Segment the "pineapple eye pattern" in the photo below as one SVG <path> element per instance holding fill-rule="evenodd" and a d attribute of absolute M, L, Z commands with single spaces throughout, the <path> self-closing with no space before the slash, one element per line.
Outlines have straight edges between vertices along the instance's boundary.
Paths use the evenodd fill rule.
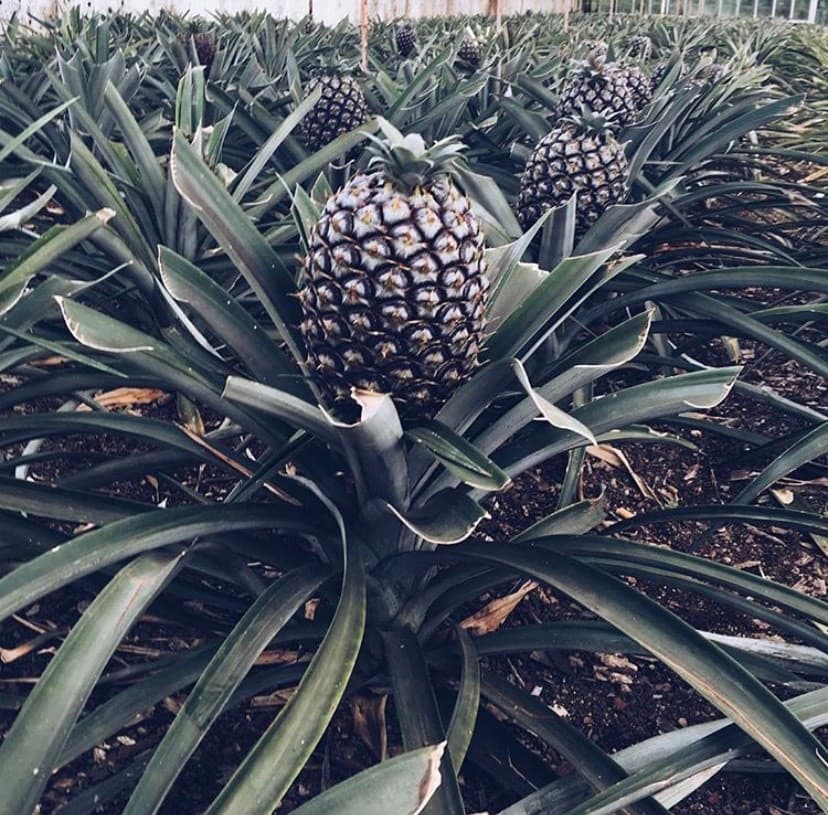
<path fill-rule="evenodd" d="M 466 198 L 446 178 L 424 183 L 409 193 L 396 188 L 393 178 L 383 171 L 358 175 L 328 201 L 323 214 L 311 232 L 309 250 L 304 261 L 304 285 L 300 299 L 304 316 L 301 328 L 308 348 L 308 363 L 331 401 L 347 396 L 352 386 L 391 394 L 404 413 L 431 413 L 475 367 L 483 335 L 488 287 L 483 234 Z"/>

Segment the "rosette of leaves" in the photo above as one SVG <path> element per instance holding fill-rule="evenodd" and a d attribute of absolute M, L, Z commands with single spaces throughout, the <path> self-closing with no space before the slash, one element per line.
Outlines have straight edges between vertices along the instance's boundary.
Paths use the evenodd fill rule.
<path fill-rule="evenodd" d="M 327 175 L 293 191 L 295 224 L 269 205 L 261 211 L 275 220 L 266 234 L 206 160 L 195 133 L 184 124 L 174 131 L 170 181 L 212 241 L 210 252 L 188 254 L 159 241 L 153 286 L 175 319 L 174 331 L 160 332 L 129 310 L 107 314 L 93 279 L 75 286 L 73 272 L 99 253 L 90 238 L 131 215 L 130 202 L 44 234 L 3 277 L 4 370 L 19 382 L 0 399 L 4 408 L 46 397 L 85 403 L 91 410 L 9 414 L 0 419 L 0 441 L 21 474 L 62 454 L 58 447 L 31 447 L 43 439 L 105 432 L 148 444 L 146 451 L 125 454 L 49 481 L 0 478 L 2 558 L 13 566 L 0 581 L 0 612 L 4 618 L 59 590 L 76 589 L 94 597 L 24 702 L 0 750 L 0 812 L 33 811 L 54 770 L 130 724 L 134 716 L 176 691 L 190 691 L 163 739 L 118 775 L 80 794 L 69 812 L 89 812 L 116 796 L 127 796 L 126 815 L 158 812 L 185 764 L 221 713 L 261 692 L 295 686 L 294 692 L 206 810 L 210 815 L 271 812 L 301 773 L 346 694 L 377 687 L 393 693 L 404 752 L 305 803 L 303 812 L 464 812 L 458 777 L 465 762 L 479 763 L 520 801 L 506 812 L 660 812 L 701 783 L 699 774 L 760 744 L 825 807 L 824 749 L 808 732 L 826 722 L 825 689 L 812 690 L 783 704 L 760 680 L 779 681 L 801 691 L 803 677 L 824 676 L 824 634 L 795 620 L 797 614 L 828 625 L 827 606 L 783 586 L 707 560 L 592 533 L 604 516 L 599 503 L 574 501 L 579 449 L 602 440 L 679 443 L 646 427 L 651 420 L 713 407 L 732 389 L 737 369 L 713 369 L 652 377 L 597 398 L 597 380 L 638 357 L 648 344 L 653 312 L 641 306 L 613 325 L 584 322 L 585 304 L 641 259 L 619 255 L 621 241 L 575 255 L 550 249 L 529 260 L 542 219 L 523 235 L 494 181 L 459 167 L 456 177 L 484 225 L 491 292 L 486 313 L 489 335 L 475 370 L 431 416 L 402 421 L 389 394 L 354 391 L 354 416 L 344 417 L 317 399 L 301 337 L 297 279 L 276 247 L 286 230 L 310 235 L 332 190 Z M 567 722 L 481 665 L 480 655 L 569 647 L 649 653 L 674 670 L 729 718 L 610 757 Z M 544 582 L 567 595 L 601 620 L 515 629 L 477 642 L 450 626 L 466 602 L 520 574 Z M 715 596 L 722 603 L 768 618 L 790 636 L 807 635 L 811 651 L 780 645 L 770 660 L 749 640 L 720 647 L 615 575 L 642 576 Z M 567 453 L 571 460 L 560 509 L 508 541 L 473 539 L 489 497 L 541 462 Z M 204 646 L 130 671 L 131 682 L 96 707 L 87 704 L 120 642 L 147 610 L 201 631 Z M 200 419 L 187 424 L 106 410 L 95 394 L 119 386 L 150 387 L 185 396 Z M 572 762 L 573 776 L 558 782 L 485 707 L 491 704 Z M 151 476 L 185 500 L 170 507 L 113 497 L 109 487 Z M 302 642 L 311 661 L 272 667 L 255 663 L 271 643 Z M 827 524 L 807 514 L 779 512 L 774 520 L 825 535 Z M 180 473 L 207 466 L 226 483 L 218 495 Z M 742 505 L 719 513 L 717 522 L 758 517 L 749 497 Z M 47 377 L 34 362 L 57 355 L 65 365 Z M 304 603 L 317 599 L 314 625 L 302 621 Z M 190 610 L 192 601 L 216 612 L 208 619 Z M 218 257 L 236 276 L 215 275 Z"/>

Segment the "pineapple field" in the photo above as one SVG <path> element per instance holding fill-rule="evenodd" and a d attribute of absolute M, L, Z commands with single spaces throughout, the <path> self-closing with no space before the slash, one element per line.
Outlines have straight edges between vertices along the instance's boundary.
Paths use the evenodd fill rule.
<path fill-rule="evenodd" d="M 772 21 L 581 13 L 376 20 L 362 26 L 276 19 L 264 12 L 214 15 L 84 13 L 75 7 L 31 24 L 13 15 L 0 34 L 0 815 L 484 815 L 815 815 L 828 807 L 828 29 Z"/>

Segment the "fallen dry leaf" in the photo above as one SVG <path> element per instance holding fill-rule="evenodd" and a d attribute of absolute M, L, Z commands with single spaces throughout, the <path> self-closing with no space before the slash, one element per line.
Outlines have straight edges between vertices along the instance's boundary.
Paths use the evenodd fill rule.
<path fill-rule="evenodd" d="M 355 696 L 351 701 L 351 707 L 354 729 L 356 733 L 381 762 L 387 759 L 387 738 L 386 715 L 387 694 L 369 694 Z"/>
<path fill-rule="evenodd" d="M 93 398 L 104 409 L 128 408 L 140 405 L 152 404 L 167 398 L 168 394 L 160 389 L 124 387 L 112 390 L 95 394 Z M 88 412 L 92 410 L 89 406 L 82 404 L 75 409 L 79 412 Z"/>
<path fill-rule="evenodd" d="M 607 444 L 586 446 L 585 450 L 588 454 L 616 468 L 622 468 L 626 470 L 643 496 L 652 499 L 661 506 L 661 502 L 656 494 L 643 479 L 636 473 L 625 454 L 620 450 Z"/>
<path fill-rule="evenodd" d="M 461 622 L 460 626 L 475 635 L 480 636 L 497 630 L 514 610 L 524 597 L 536 588 L 538 584 L 533 581 L 526 581 L 518 590 L 505 596 L 492 600 L 477 612 Z"/>

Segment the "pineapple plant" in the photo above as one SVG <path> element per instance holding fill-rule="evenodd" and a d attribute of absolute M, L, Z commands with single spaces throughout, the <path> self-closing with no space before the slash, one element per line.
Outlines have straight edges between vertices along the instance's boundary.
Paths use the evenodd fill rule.
<path fill-rule="evenodd" d="M 404 58 L 411 56 L 415 51 L 417 42 L 416 31 L 410 24 L 406 24 L 398 27 L 395 33 L 395 42 L 398 53 Z"/>
<path fill-rule="evenodd" d="M 634 121 L 638 111 L 636 100 L 630 85 L 627 73 L 619 68 L 617 64 L 606 62 L 604 58 L 593 53 L 582 63 L 569 73 L 559 99 L 557 113 L 562 117 L 578 115 L 587 110 L 611 120 L 611 127 L 620 129 Z"/>
<path fill-rule="evenodd" d="M 302 125 L 306 145 L 310 151 L 315 152 L 344 133 L 350 132 L 364 123 L 367 118 L 367 105 L 360 83 L 352 75 L 331 69 L 326 69 L 310 80 L 307 93 L 312 93 L 317 87 L 321 87 L 321 97 L 304 119 Z"/>
<path fill-rule="evenodd" d="M 482 340 L 488 287 L 482 230 L 468 200 L 452 182 L 452 171 L 462 149 L 455 136 L 428 146 L 418 134 L 404 136 L 383 120 L 384 140 L 375 140 L 368 170 L 359 174 L 328 199 L 323 212 L 311 230 L 304 265 L 304 285 L 299 294 L 304 318 L 300 327 L 308 349 L 308 366 L 318 377 L 321 388 L 333 399 L 347 396 L 352 388 L 391 394 L 397 404 L 404 409 L 432 410 L 474 369 Z"/>
<path fill-rule="evenodd" d="M 563 120 L 537 144 L 528 160 L 521 178 L 517 206 L 518 218 L 524 229 L 528 229 L 546 210 L 563 205 L 576 193 L 576 235 L 581 235 L 612 205 L 620 202 L 626 197 L 629 181 L 628 174 L 629 166 L 622 144 L 617 141 L 604 118 L 586 113 L 579 118 Z"/>

